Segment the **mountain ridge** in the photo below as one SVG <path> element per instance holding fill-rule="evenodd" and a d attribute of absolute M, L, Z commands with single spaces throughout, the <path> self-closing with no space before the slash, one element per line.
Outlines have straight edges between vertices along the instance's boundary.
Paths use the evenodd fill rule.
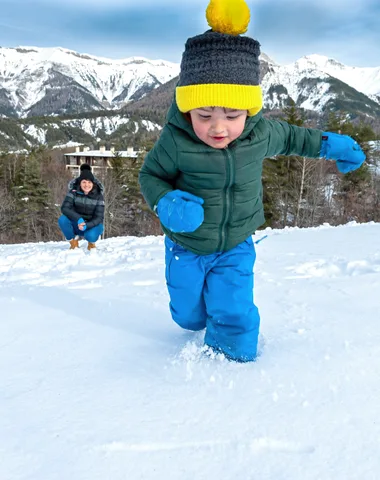
<path fill-rule="evenodd" d="M 116 60 L 80 53 L 61 47 L 48 48 L 34 47 L 23 47 L 9 48 L 0 47 L 0 149 L 30 148 L 36 145 L 75 142 L 94 142 L 117 141 L 123 145 L 133 140 L 134 132 L 140 132 L 136 138 L 157 136 L 164 121 L 166 112 L 173 100 L 179 72 L 179 65 L 165 60 L 150 60 L 143 57 L 132 57 Z M 331 58 L 315 54 L 306 56 L 286 65 L 280 65 L 264 53 L 260 55 L 261 83 L 264 101 L 263 113 L 278 115 L 287 106 L 293 102 L 319 125 L 326 119 L 329 112 L 342 112 L 351 119 L 365 119 L 380 134 L 380 67 L 349 67 Z"/>
<path fill-rule="evenodd" d="M 78 98 L 82 99 L 81 111 L 119 108 L 133 98 L 139 98 L 151 89 L 165 83 L 178 74 L 179 65 L 161 60 L 150 60 L 139 57 L 115 60 L 86 55 L 59 47 L 54 48 L 26 47 L 8 48 L 0 47 L 0 107 L 3 106 L 1 114 L 5 116 L 15 116 L 20 117 L 40 115 L 54 115 L 66 113 L 79 113 L 79 109 L 75 104 Z M 59 90 L 68 90 L 73 86 L 74 81 L 76 97 L 67 99 L 67 95 L 63 95 L 58 106 Z M 54 110 L 50 104 L 50 100 L 52 93 L 49 87 L 54 82 L 55 95 Z M 45 96 L 46 98 L 44 109 L 35 107 Z M 72 101 L 73 105 L 67 108 L 67 100 Z M 79 87 L 83 92 L 77 92 Z M 9 112 L 4 111 L 7 106 Z"/>
<path fill-rule="evenodd" d="M 73 114 L 88 111 L 105 109 L 114 110 L 120 109 L 132 101 L 138 101 L 151 91 L 175 78 L 179 73 L 179 64 L 162 60 L 152 60 L 142 57 L 132 57 L 115 60 L 82 53 L 60 47 L 45 48 L 39 47 L 0 47 L 0 115 L 22 117 L 28 116 Z M 315 54 L 305 56 L 290 64 L 280 65 L 263 53 L 260 58 L 264 96 L 264 108 L 273 108 L 271 101 L 266 105 L 265 93 L 272 85 L 283 85 L 297 105 L 300 92 L 296 91 L 299 82 L 305 78 L 322 78 L 328 83 L 329 77 L 333 77 L 366 96 L 373 102 L 380 106 L 380 67 L 350 67 L 332 58 Z"/>

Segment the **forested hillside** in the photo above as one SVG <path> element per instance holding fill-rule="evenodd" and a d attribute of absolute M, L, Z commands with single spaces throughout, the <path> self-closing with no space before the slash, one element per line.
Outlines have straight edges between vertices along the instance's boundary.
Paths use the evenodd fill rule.
<path fill-rule="evenodd" d="M 267 221 L 265 226 L 279 227 L 292 226 L 307 227 L 319 225 L 326 222 L 335 225 L 355 220 L 359 222 L 380 221 L 380 193 L 379 142 L 375 142 L 376 135 L 370 127 L 363 123 L 355 124 L 331 113 L 324 129 L 353 136 L 367 153 L 367 161 L 358 171 L 345 175 L 338 173 L 334 162 L 297 157 L 281 157 L 265 159 L 263 172 L 264 200 Z M 3 153 L 0 157 L 0 243 L 14 243 L 55 240 L 62 238 L 57 226 L 57 220 L 60 214 L 60 206 L 65 196 L 70 175 L 66 169 L 62 151 L 39 146 L 22 153 Z M 113 161 L 113 169 L 108 169 L 101 178 L 105 186 L 106 213 L 105 224 L 105 237 L 124 235 L 143 236 L 160 232 L 157 218 L 148 209 L 139 191 L 138 173 L 143 161 L 144 153 L 137 158 L 124 161 L 116 155 Z M 305 121 L 297 107 L 293 104 L 277 115 L 292 124 L 304 126 L 315 126 Z M 149 151 L 158 135 L 159 131 L 152 133 L 152 138 L 140 140 L 139 148 Z M 167 101 L 163 91 L 162 102 Z"/>

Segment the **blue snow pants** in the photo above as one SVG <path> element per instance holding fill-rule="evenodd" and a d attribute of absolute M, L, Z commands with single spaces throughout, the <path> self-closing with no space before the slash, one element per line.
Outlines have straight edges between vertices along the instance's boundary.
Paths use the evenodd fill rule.
<path fill-rule="evenodd" d="M 205 339 L 205 344 L 216 350 L 224 353 L 230 359 L 243 362 L 254 360 L 257 354 L 257 348 L 260 319 L 259 312 L 253 301 L 253 287 L 254 281 L 253 268 L 256 256 L 253 242 L 251 237 L 227 252 L 204 255 L 198 255 L 183 248 L 166 237 L 165 242 L 166 281 L 170 298 L 170 309 L 173 320 L 182 328 L 195 331 L 206 328 Z"/>
<path fill-rule="evenodd" d="M 62 232 L 67 240 L 71 240 L 77 235 L 85 238 L 88 242 L 95 243 L 103 232 L 104 229 L 103 224 L 96 225 L 95 227 L 88 229 L 84 231 L 79 230 L 77 222 L 70 219 L 64 215 L 60 215 L 62 216 L 58 220 L 58 224 Z"/>

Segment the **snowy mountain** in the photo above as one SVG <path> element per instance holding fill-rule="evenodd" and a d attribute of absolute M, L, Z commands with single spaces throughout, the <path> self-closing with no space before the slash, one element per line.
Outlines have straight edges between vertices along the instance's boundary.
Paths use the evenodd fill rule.
<path fill-rule="evenodd" d="M 174 94 L 179 65 L 159 60 L 155 61 L 135 57 L 122 60 L 114 60 L 82 54 L 62 48 L 19 47 L 15 48 L 0 48 L 0 150 L 27 148 L 35 144 L 57 145 L 70 142 L 91 143 L 99 141 L 120 141 L 125 134 L 132 135 L 134 131 L 159 132 Z M 293 64 L 281 66 L 262 52 L 261 58 L 261 82 L 264 95 L 264 112 L 280 111 L 293 100 L 298 107 L 314 113 L 317 120 L 325 118 L 329 111 L 342 111 L 353 117 L 367 117 L 373 124 L 375 132 L 380 131 L 380 68 L 360 68 L 346 66 L 332 59 L 318 55 L 303 57 Z M 64 115 L 64 120 L 52 118 Z"/>
<path fill-rule="evenodd" d="M 135 57 L 119 60 L 114 60 L 82 54 L 62 48 L 18 47 L 20 48 L 0 48 L 0 115 L 11 116 L 28 116 L 69 114 L 87 111 L 119 108 L 128 101 L 141 98 L 145 94 L 156 87 L 167 82 L 179 73 L 179 65 L 161 60 L 152 61 L 147 59 Z"/>
<path fill-rule="evenodd" d="M 267 58 L 261 58 L 263 74 L 262 85 L 264 97 L 264 107 L 269 110 L 277 108 L 283 108 L 291 98 L 299 108 L 315 111 L 320 114 L 330 110 L 334 111 L 338 110 L 354 114 L 361 114 L 373 118 L 380 118 L 380 67 L 372 68 L 360 68 L 346 66 L 332 59 L 319 55 L 311 55 L 302 58 L 291 64 L 283 66 L 279 65 Z"/>
<path fill-rule="evenodd" d="M 319 55 L 310 55 L 299 59 L 294 65 L 299 71 L 312 70 L 318 70 L 326 73 L 335 78 L 340 80 L 358 91 L 363 93 L 368 96 L 373 95 L 380 95 L 380 66 L 372 68 L 368 67 L 364 68 L 354 67 L 347 66 L 333 59 Z"/>
<path fill-rule="evenodd" d="M 346 113 L 352 118 L 364 117 L 380 125 L 380 68 L 370 68 L 356 69 L 352 67 L 346 67 L 326 57 L 318 56 L 305 57 L 290 65 L 282 66 L 276 63 L 263 52 L 260 57 L 261 79 L 265 113 L 281 110 L 292 101 L 300 108 L 313 113 L 316 118 L 320 118 L 331 111 L 338 111 Z M 160 111 L 164 113 L 168 108 L 172 100 L 176 83 L 176 78 L 152 91 L 143 98 L 124 107 L 126 111 L 133 109 L 146 114 L 150 111 Z M 358 87 L 361 79 L 363 83 Z"/>
<path fill-rule="evenodd" d="M 255 363 L 235 365 L 220 355 L 208 357 L 203 350 L 203 333 L 181 331 L 170 318 L 165 280 L 163 237 L 119 237 L 98 242 L 98 250 L 88 253 L 84 244 L 79 251 L 69 251 L 67 242 L 0 246 L 0 424 L 1 480 L 236 480 L 378 480 L 380 476 L 379 370 L 380 366 L 379 292 L 380 284 L 380 224 L 345 226 L 261 231 L 253 239 L 269 236 L 256 246 L 255 299 L 261 313 L 260 355 Z"/>
<path fill-rule="evenodd" d="M 166 83 L 177 76 L 179 72 L 179 64 L 158 60 L 153 61 L 138 57 L 116 60 L 82 54 L 62 48 L 17 47 L 19 48 L 0 48 L 0 116 L 31 116 L 72 114 L 90 111 L 116 109 L 133 100 L 139 100 L 157 87 Z M 283 66 L 279 65 L 263 53 L 261 57 L 262 83 L 264 94 L 264 107 L 268 109 L 282 108 L 291 97 L 298 106 L 321 113 L 335 102 L 343 103 L 349 111 L 356 108 L 369 115 L 380 116 L 380 68 L 362 68 L 346 66 L 332 59 L 318 55 L 306 56 L 291 64 Z"/>

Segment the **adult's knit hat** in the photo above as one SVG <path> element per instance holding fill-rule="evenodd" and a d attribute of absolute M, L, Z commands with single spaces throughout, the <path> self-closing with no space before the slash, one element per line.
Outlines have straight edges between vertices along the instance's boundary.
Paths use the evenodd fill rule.
<path fill-rule="evenodd" d="M 260 76 L 260 65 L 259 61 L 260 49 L 259 42 L 249 37 L 239 35 L 246 32 L 250 19 L 250 12 L 245 0 L 210 0 L 206 13 L 206 17 L 211 30 L 187 40 L 182 58 L 179 81 L 176 90 L 176 101 L 180 112 L 187 112 L 195 108 L 208 107 L 222 107 L 243 110 L 247 110 L 250 116 L 257 114 L 262 108 L 262 91 L 259 84 Z"/>
<path fill-rule="evenodd" d="M 87 164 L 83 164 L 80 166 L 80 170 L 81 172 L 79 177 L 78 179 L 80 183 L 83 180 L 88 180 L 94 183 L 94 175 L 93 175 L 91 170 L 91 166 Z"/>

